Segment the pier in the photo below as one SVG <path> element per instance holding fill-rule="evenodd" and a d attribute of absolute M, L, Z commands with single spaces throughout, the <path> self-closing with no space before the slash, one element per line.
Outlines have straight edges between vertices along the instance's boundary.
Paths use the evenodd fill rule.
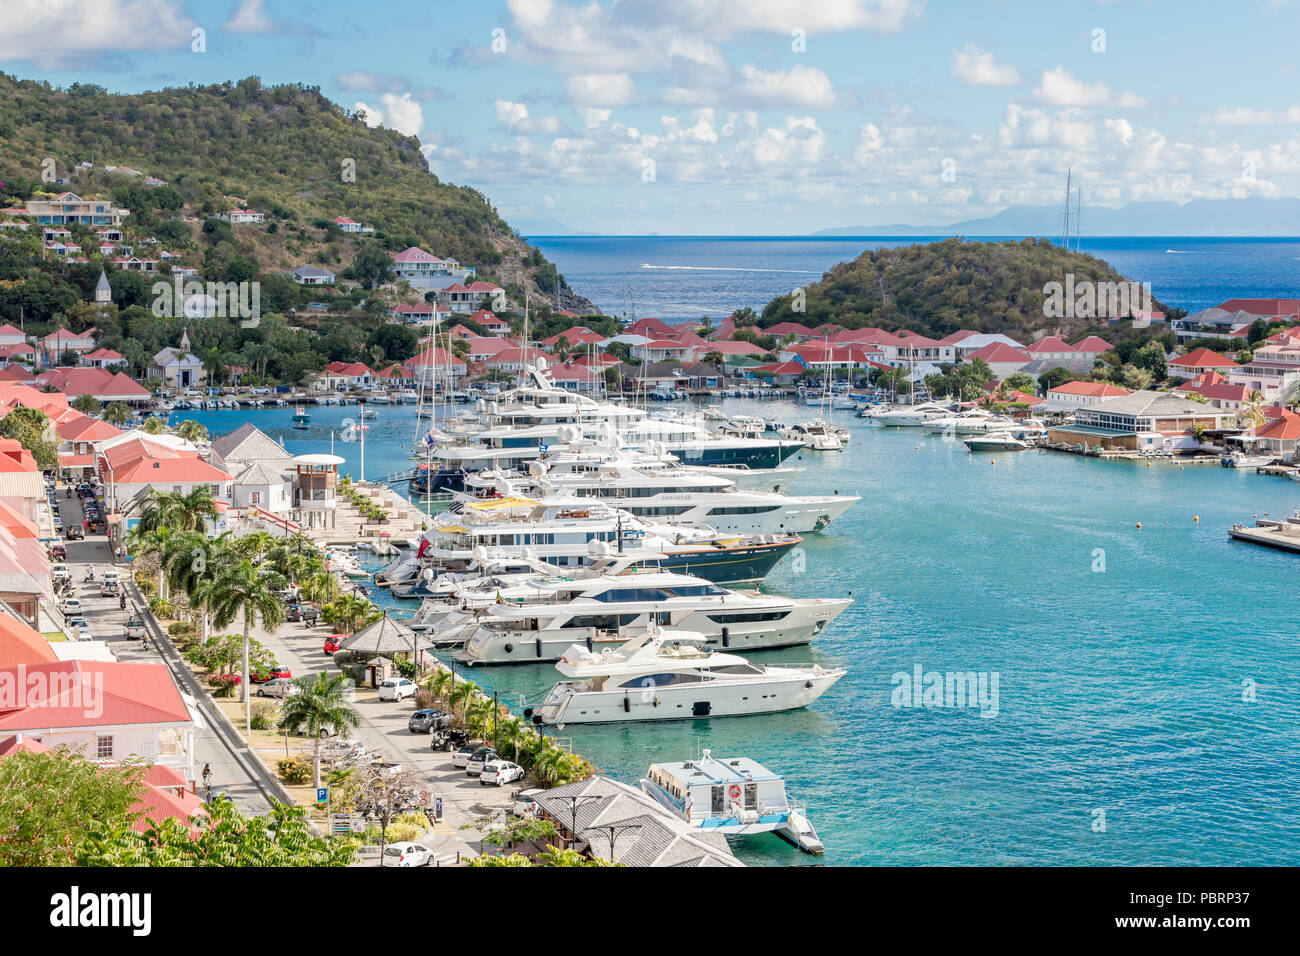
<path fill-rule="evenodd" d="M 1300 510 L 1284 521 L 1264 518 L 1257 519 L 1254 528 L 1235 524 L 1228 532 L 1233 539 L 1289 552 L 1300 554 Z"/>

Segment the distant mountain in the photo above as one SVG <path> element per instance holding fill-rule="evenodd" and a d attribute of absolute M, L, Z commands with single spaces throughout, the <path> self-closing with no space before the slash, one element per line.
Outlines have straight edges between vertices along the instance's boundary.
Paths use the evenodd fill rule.
<path fill-rule="evenodd" d="M 583 230 L 576 230 L 553 218 L 551 219 L 523 220 L 516 220 L 515 229 L 519 236 L 526 238 L 546 236 L 550 237 L 563 236 L 599 236 L 599 233 Z"/>
<path fill-rule="evenodd" d="M 1102 206 L 1085 206 L 1082 211 L 1081 222 L 1083 236 L 1300 236 L 1300 198 L 1196 200 L 1181 204 L 1170 202 L 1132 202 L 1115 209 Z M 1030 236 L 1055 237 L 1061 234 L 1062 212 L 1060 207 L 1008 207 L 993 216 L 943 225 L 915 226 L 898 224 L 892 225 L 838 227 L 817 231 L 816 236 Z"/>

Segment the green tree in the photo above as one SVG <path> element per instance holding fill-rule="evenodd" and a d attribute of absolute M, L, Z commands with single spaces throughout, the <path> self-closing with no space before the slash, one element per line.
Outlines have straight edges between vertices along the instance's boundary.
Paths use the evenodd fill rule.
<path fill-rule="evenodd" d="M 103 416 L 104 421 L 115 426 L 120 426 L 126 424 L 133 416 L 133 414 L 128 406 L 124 403 L 120 401 L 114 401 L 107 406 L 104 411 Z"/>
<path fill-rule="evenodd" d="M 26 449 L 31 452 L 38 467 L 43 470 L 55 470 L 59 466 L 57 445 L 47 437 L 52 433 L 52 427 L 49 418 L 40 410 L 22 407 L 17 407 L 0 420 L 0 437 L 15 439 Z"/>
<path fill-rule="evenodd" d="M 363 282 L 367 288 L 374 289 L 381 284 L 392 281 L 395 277 L 391 255 L 377 242 L 372 241 L 362 243 L 349 269 L 345 271 L 345 276 Z"/>
<path fill-rule="evenodd" d="M 208 430 L 203 424 L 195 420 L 187 419 L 178 424 L 175 430 L 177 436 L 189 442 L 196 443 L 206 441 L 208 437 Z"/>
<path fill-rule="evenodd" d="M 341 736 L 356 729 L 360 717 L 347 701 L 351 683 L 345 675 L 320 672 L 313 677 L 301 676 L 292 680 L 296 692 L 287 695 L 281 708 L 279 728 L 282 732 L 293 733 L 302 732 L 313 738 L 314 786 L 319 788 L 321 784 L 320 742 L 323 732 L 330 732 Z"/>
<path fill-rule="evenodd" d="M 273 571 L 263 575 L 263 566 L 256 566 L 246 559 L 233 566 L 217 570 L 211 598 L 214 627 L 223 629 L 242 613 L 243 623 L 243 658 L 241 698 L 245 705 L 246 719 L 246 731 L 251 731 L 251 698 L 249 692 L 249 638 L 253 621 L 259 619 L 265 629 L 272 630 L 284 621 L 286 613 L 284 605 L 276 591 L 284 587 L 284 580 Z"/>
<path fill-rule="evenodd" d="M 72 408 L 87 415 L 98 415 L 101 411 L 102 407 L 100 401 L 90 394 L 85 394 L 76 397 L 70 404 Z"/>

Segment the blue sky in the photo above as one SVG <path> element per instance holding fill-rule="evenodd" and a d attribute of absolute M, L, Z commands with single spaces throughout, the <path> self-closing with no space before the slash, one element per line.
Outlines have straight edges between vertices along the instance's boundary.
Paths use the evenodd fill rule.
<path fill-rule="evenodd" d="M 894 0 L 583 0 L 479 0 L 408 3 L 371 0 L 6 0 L 0 31 L 0 70 L 61 85 L 87 81 L 125 92 L 259 75 L 264 82 L 313 84 L 348 109 L 365 109 L 370 120 L 419 136 L 432 169 L 445 179 L 482 189 L 510 221 L 525 228 L 548 221 L 610 234 L 786 234 L 844 225 L 939 224 L 990 214 L 1009 205 L 1060 205 L 1067 166 L 1082 181 L 1085 203 L 1300 195 L 1300 110 L 1293 41 L 1300 29 L 1296 2 L 1147 2 Z M 194 30 L 204 30 L 204 52 L 192 52 Z"/>

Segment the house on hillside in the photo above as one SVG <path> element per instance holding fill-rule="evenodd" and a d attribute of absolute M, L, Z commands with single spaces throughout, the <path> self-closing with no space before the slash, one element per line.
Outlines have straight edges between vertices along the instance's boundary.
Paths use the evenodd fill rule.
<path fill-rule="evenodd" d="M 336 278 L 336 274 L 328 270 L 309 265 L 302 265 L 291 270 L 288 274 L 298 285 L 334 285 Z"/>

